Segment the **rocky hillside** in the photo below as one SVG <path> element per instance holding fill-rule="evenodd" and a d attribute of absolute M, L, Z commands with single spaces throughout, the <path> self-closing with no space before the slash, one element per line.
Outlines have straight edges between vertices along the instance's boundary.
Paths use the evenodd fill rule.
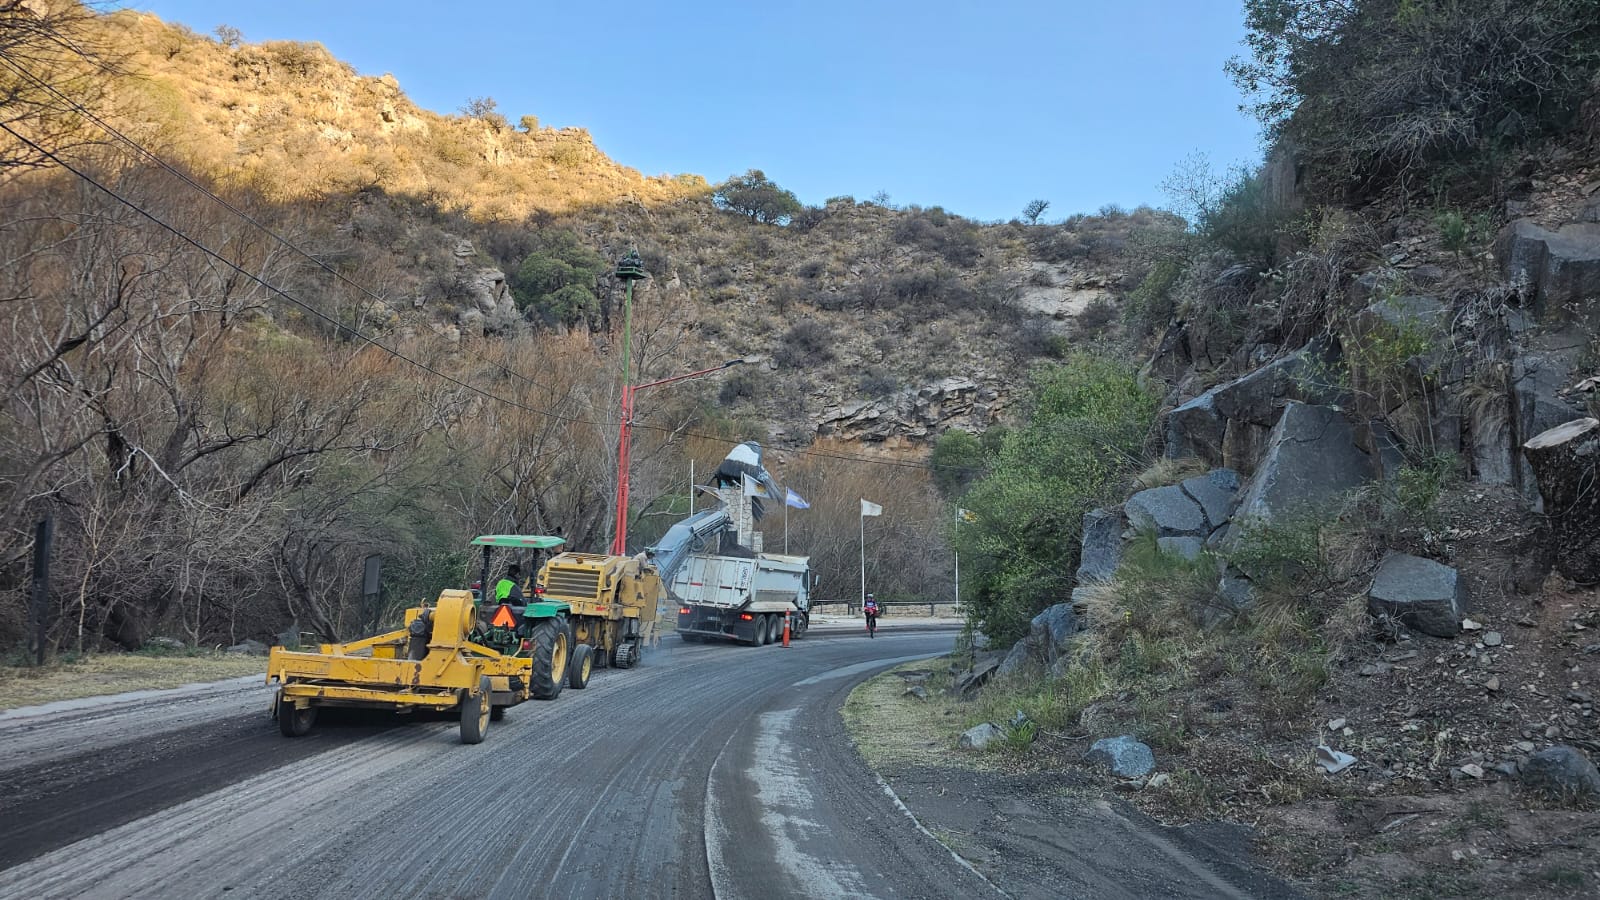
<path fill-rule="evenodd" d="M 146 13 L 123 10 L 100 17 L 86 39 L 115 53 L 117 66 L 132 76 L 116 79 L 109 97 L 139 140 L 224 183 L 251 188 L 275 199 L 326 197 L 368 188 L 424 199 L 441 208 L 464 210 L 479 218 L 520 219 L 536 210 L 562 210 L 626 199 L 653 203 L 706 191 L 706 181 L 696 175 L 646 177 L 605 157 L 582 128 L 543 128 L 532 115 L 514 125 L 488 102 L 462 115 L 444 115 L 416 107 L 392 75 L 362 75 L 315 43 L 286 42 L 246 43 L 208 38 Z"/>
<path fill-rule="evenodd" d="M 1265 856 L 1319 896 L 1588 896 L 1594 892 L 1600 738 L 1594 721 L 1600 650 L 1591 634 L 1600 614 L 1600 320 L 1600 84 L 1588 38 L 1564 29 L 1573 5 L 1547 0 L 1513 22 L 1461 7 L 1386 19 L 1382 4 L 1363 5 L 1341 26 L 1255 16 L 1263 47 L 1299 26 L 1328 43 L 1315 65 L 1357 56 L 1365 73 L 1399 65 L 1382 50 L 1390 39 L 1432 47 L 1490 33 L 1543 34 L 1567 92 L 1514 140 L 1488 129 L 1454 145 L 1410 148 L 1407 166 L 1386 170 L 1381 129 L 1438 108 L 1390 109 L 1398 83 L 1422 97 L 1430 89 L 1394 72 L 1370 93 L 1307 62 L 1297 112 L 1273 124 L 1282 138 L 1268 165 L 1235 181 L 1200 216 L 1194 240 L 1159 248 L 1142 284 L 1117 298 L 1124 318 L 1151 326 L 1142 382 L 1161 397 L 1147 450 L 1079 482 L 1078 506 L 1038 504 L 995 471 L 959 499 L 982 515 L 961 550 L 986 633 L 952 673 L 940 708 L 972 726 L 959 746 L 986 745 L 1028 772 L 1080 768 L 1168 821 L 1222 818 L 1258 823 Z M 1011 527 L 1017 508 L 1055 512 L 1044 529 L 1073 549 L 1050 560 L 1076 577 L 1049 581 L 1025 565 L 1053 543 Z M 1120 383 L 1099 375 L 1072 387 L 1085 400 L 1056 431 L 1083 430 Z M 1523 94 L 1484 89 L 1485 120 L 1532 108 Z M 1478 80 L 1484 70 L 1468 66 L 1440 79 Z M 1045 431 L 1034 431 L 1036 456 L 1051 453 Z M 1002 450 L 996 469 L 1017 466 Z"/>

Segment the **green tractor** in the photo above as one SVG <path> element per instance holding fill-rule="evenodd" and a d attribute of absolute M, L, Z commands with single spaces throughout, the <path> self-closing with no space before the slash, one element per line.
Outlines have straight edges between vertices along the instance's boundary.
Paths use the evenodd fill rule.
<path fill-rule="evenodd" d="M 478 618 L 469 638 L 474 643 L 513 658 L 532 658 L 531 693 L 535 699 L 555 699 L 566 685 L 580 690 L 586 686 L 592 665 L 574 654 L 569 619 L 571 608 L 570 603 L 544 600 L 530 591 L 537 565 L 537 553 L 554 549 L 565 543 L 564 538 L 538 535 L 485 535 L 474 538 L 471 544 L 483 548 L 480 578 L 472 591 Z M 523 572 L 520 599 L 497 599 L 490 576 L 495 548 L 509 550 Z M 536 558 L 524 567 L 516 557 L 518 551 L 532 551 Z M 494 710 L 497 714 L 505 708 L 496 702 Z"/>

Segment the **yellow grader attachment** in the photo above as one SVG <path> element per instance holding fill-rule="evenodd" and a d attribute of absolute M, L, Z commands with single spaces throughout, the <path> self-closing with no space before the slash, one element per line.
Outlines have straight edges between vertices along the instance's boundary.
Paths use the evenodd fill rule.
<path fill-rule="evenodd" d="M 564 604 L 532 603 L 519 615 L 502 606 L 494 615 L 515 616 L 517 626 L 530 635 L 507 653 L 473 642 L 474 631 L 482 632 L 471 592 L 445 589 L 434 606 L 408 609 L 403 629 L 344 644 L 322 644 L 316 652 L 291 651 L 279 646 L 270 649 L 267 682 L 280 685 L 273 708 L 284 736 L 301 736 L 311 729 L 319 706 L 346 706 L 391 709 L 404 712 L 420 709 L 460 709 L 461 740 L 469 744 L 482 742 L 491 719 L 499 719 L 506 708 L 534 697 L 554 697 L 566 675 L 569 643 Z"/>

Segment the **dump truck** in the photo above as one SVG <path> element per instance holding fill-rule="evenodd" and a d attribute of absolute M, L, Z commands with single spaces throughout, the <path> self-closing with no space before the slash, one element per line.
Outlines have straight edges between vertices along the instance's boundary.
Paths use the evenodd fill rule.
<path fill-rule="evenodd" d="M 803 637 L 808 628 L 810 569 L 807 557 L 765 554 L 749 558 L 692 554 L 670 584 L 669 593 L 679 603 L 677 629 L 683 640 L 691 643 L 720 637 L 755 646 L 781 641 L 787 616 L 792 638 Z"/>
<path fill-rule="evenodd" d="M 762 513 L 762 500 L 774 498 L 778 489 L 763 465 L 760 445 L 747 441 L 733 448 L 715 473 L 713 491 L 721 502 L 718 508 L 699 512 L 673 526 L 656 546 L 645 552 L 660 565 L 669 598 L 677 607 L 677 630 L 683 640 L 729 639 L 752 645 L 768 644 L 781 640 L 786 616 L 793 637 L 803 636 L 809 625 L 809 592 L 811 577 L 808 557 L 759 553 L 760 536 L 753 528 Z"/>

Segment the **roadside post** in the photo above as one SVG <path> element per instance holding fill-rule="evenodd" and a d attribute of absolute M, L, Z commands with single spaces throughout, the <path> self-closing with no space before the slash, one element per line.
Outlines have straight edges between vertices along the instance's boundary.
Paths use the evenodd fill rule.
<path fill-rule="evenodd" d="M 784 622 L 782 642 L 782 646 L 786 648 L 790 646 L 791 632 L 791 610 L 785 610 L 784 617 Z"/>
<path fill-rule="evenodd" d="M 32 564 L 31 607 L 34 629 L 34 645 L 36 665 L 44 666 L 48 641 L 49 571 L 53 538 L 53 516 L 47 516 L 36 525 Z"/>

